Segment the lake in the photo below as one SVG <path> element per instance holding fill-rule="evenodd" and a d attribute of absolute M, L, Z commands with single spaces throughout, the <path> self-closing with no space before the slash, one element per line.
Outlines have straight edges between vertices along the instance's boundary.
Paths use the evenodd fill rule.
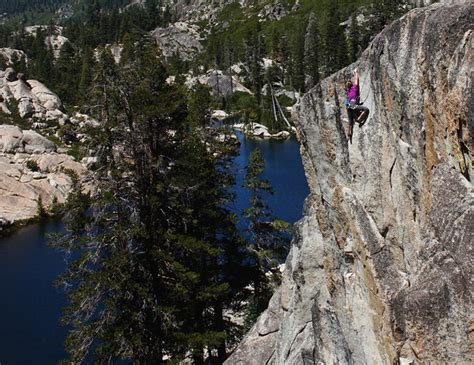
<path fill-rule="evenodd" d="M 12 235 L 0 240 L 0 312 L 0 365 L 54 364 L 66 356 L 62 345 L 66 335 L 66 329 L 59 324 L 61 309 L 66 303 L 64 294 L 53 286 L 53 282 L 66 266 L 62 253 L 46 245 L 46 236 L 50 233 L 62 232 L 64 228 L 60 221 L 32 225 L 21 229 Z M 237 133 L 241 142 L 240 155 L 235 158 L 236 184 L 233 190 L 237 197 L 231 209 L 239 215 L 248 205 L 248 192 L 241 187 L 249 154 L 256 148 L 260 148 L 266 164 L 265 175 L 276 193 L 267 198 L 275 216 L 293 223 L 301 218 L 304 199 L 309 193 L 299 152 L 299 145 L 294 138 L 284 141 L 248 139 Z M 243 229 L 246 223 L 241 223 L 239 228 Z"/>

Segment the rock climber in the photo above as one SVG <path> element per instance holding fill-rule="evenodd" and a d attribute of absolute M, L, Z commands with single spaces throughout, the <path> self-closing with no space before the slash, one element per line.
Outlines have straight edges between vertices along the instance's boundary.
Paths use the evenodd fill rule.
<path fill-rule="evenodd" d="M 350 80 L 347 81 L 346 86 L 346 95 L 347 97 L 345 103 L 347 110 L 348 117 L 349 121 L 349 139 L 352 144 L 353 124 L 358 121 L 360 127 L 365 123 L 369 115 L 369 109 L 363 105 L 360 101 L 359 82 L 359 75 L 356 69 L 354 83 Z"/>

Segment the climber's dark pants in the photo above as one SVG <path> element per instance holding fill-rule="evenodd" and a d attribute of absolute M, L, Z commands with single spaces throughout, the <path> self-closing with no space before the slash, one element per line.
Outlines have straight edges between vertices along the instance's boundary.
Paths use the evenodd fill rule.
<path fill-rule="evenodd" d="M 349 137 L 352 141 L 352 137 L 353 127 L 354 123 L 357 122 L 361 125 L 360 126 L 364 124 L 367 119 L 369 115 L 369 109 L 366 107 L 362 105 L 354 105 L 356 106 L 351 106 L 347 107 L 347 113 L 349 121 Z"/>
<path fill-rule="evenodd" d="M 353 125 L 355 121 L 362 124 L 366 121 L 369 115 L 369 109 L 366 107 L 362 105 L 355 105 L 357 106 L 347 108 L 347 112 L 350 125 L 354 126 Z"/>

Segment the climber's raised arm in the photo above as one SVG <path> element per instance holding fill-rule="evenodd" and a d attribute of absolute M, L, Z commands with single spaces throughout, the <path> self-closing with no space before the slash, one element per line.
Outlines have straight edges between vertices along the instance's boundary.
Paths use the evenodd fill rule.
<path fill-rule="evenodd" d="M 357 68 L 355 71 L 354 84 L 358 86 L 359 86 L 359 74 Z"/>

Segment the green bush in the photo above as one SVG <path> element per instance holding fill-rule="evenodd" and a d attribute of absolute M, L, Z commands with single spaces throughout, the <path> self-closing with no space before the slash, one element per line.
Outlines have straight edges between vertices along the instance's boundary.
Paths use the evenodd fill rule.
<path fill-rule="evenodd" d="M 39 167 L 36 161 L 32 160 L 28 160 L 26 163 L 26 167 L 30 170 L 34 172 L 39 171 Z"/>
<path fill-rule="evenodd" d="M 43 202 L 41 196 L 39 196 L 37 200 L 37 216 L 39 219 L 43 219 L 47 217 L 48 215 L 44 206 L 43 207 Z"/>

